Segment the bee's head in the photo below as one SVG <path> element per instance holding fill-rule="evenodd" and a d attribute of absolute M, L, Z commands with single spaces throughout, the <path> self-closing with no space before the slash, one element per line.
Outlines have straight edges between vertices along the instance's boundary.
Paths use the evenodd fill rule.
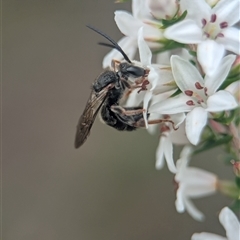
<path fill-rule="evenodd" d="M 145 69 L 141 67 L 133 65 L 132 63 L 124 62 L 123 62 L 119 64 L 119 72 L 123 77 L 128 79 L 129 77 L 136 78 L 143 77 L 145 74 Z"/>

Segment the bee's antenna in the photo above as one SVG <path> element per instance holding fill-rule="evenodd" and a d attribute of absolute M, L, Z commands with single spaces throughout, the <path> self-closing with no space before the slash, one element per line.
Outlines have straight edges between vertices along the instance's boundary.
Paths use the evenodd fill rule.
<path fill-rule="evenodd" d="M 109 47 L 114 48 L 120 52 L 123 56 L 126 61 L 130 63 L 131 63 L 131 62 L 127 55 L 126 54 L 118 44 L 118 43 L 114 41 L 114 40 L 104 33 L 97 29 L 89 25 L 86 25 L 87 27 L 101 35 L 111 42 L 113 44 L 103 43 L 101 42 L 98 44 Z"/>

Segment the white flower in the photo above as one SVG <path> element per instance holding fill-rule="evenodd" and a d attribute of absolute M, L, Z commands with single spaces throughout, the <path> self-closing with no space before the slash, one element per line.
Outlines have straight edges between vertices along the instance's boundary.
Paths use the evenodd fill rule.
<path fill-rule="evenodd" d="M 166 160 L 168 168 L 172 173 L 176 173 L 177 171 L 174 161 L 173 156 L 173 144 L 180 145 L 188 144 L 189 142 L 187 138 L 186 137 L 185 130 L 182 123 L 185 119 L 185 115 L 183 114 L 175 114 L 168 117 L 174 122 L 176 126 L 174 127 L 180 127 L 176 130 L 173 129 L 170 123 L 164 123 L 160 129 L 161 130 L 161 134 L 159 144 L 156 151 L 156 162 L 155 166 L 158 170 L 163 168 L 164 164 L 164 159 Z"/>
<path fill-rule="evenodd" d="M 225 56 L 222 61 L 221 68 L 210 77 L 207 76 L 203 79 L 197 69 L 189 62 L 177 56 L 172 56 L 171 61 L 172 69 L 175 80 L 182 93 L 177 96 L 155 104 L 149 107 L 149 113 L 156 112 L 163 114 L 174 114 L 184 112 L 188 112 L 186 119 L 186 133 L 190 142 L 195 145 L 200 141 L 201 132 L 207 123 L 209 113 L 219 112 L 236 108 L 238 105 L 232 94 L 224 90 L 216 91 L 225 79 L 235 58 L 233 55 Z"/>
<path fill-rule="evenodd" d="M 118 43 L 120 46 L 130 59 L 134 58 L 137 48 L 138 31 L 143 26 L 143 34 L 145 39 L 148 40 L 150 45 L 154 47 L 159 46 L 159 43 L 154 43 L 154 41 L 162 38 L 162 32 L 157 27 L 153 26 L 155 23 L 150 19 L 151 17 L 150 10 L 147 5 L 146 0 L 132 0 L 132 9 L 133 15 L 125 11 L 115 11 L 115 21 L 120 31 L 125 35 Z M 111 62 L 113 59 L 118 60 L 122 60 L 123 58 L 121 54 L 116 50 L 114 49 L 108 53 L 103 60 L 103 68 L 111 66 Z M 152 25 L 148 24 L 152 22 Z M 148 22 L 147 24 L 144 22 Z"/>
<path fill-rule="evenodd" d="M 204 232 L 200 233 L 196 233 L 192 236 L 191 240 L 239 240 L 240 238 L 240 224 L 237 218 L 233 212 L 227 207 L 224 207 L 221 211 L 219 215 L 219 219 L 221 223 L 225 229 L 227 238 L 215 234 Z"/>
<path fill-rule="evenodd" d="M 204 219 L 204 215 L 192 204 L 191 198 L 197 198 L 205 196 L 212 194 L 216 191 L 217 178 L 214 174 L 198 168 L 188 166 L 192 152 L 192 148 L 188 146 L 185 146 L 182 151 L 179 159 L 176 164 L 177 166 L 177 172 L 175 176 L 175 180 L 178 185 L 177 198 L 175 203 L 177 211 L 181 213 L 187 210 L 190 215 L 196 220 L 200 221 Z"/>
<path fill-rule="evenodd" d="M 159 19 L 168 19 L 174 16 L 176 13 L 178 9 L 178 4 L 176 0 L 147 0 L 148 5 L 152 15 L 156 18 Z"/>
<path fill-rule="evenodd" d="M 176 88 L 176 85 L 171 71 L 170 66 L 153 65 L 151 63 L 152 58 L 152 54 L 150 49 L 145 41 L 143 37 L 143 27 L 141 27 L 138 32 L 138 45 L 140 58 L 140 62 L 142 66 L 150 70 L 147 79 L 147 84 L 143 86 L 146 88 L 139 92 L 139 88 L 134 89 L 127 100 L 126 106 L 138 106 L 142 101 L 144 110 L 145 108 L 144 116 L 146 127 L 148 129 L 147 113 L 149 103 L 154 97 L 154 95 L 169 91 Z"/>
<path fill-rule="evenodd" d="M 239 6 L 239 0 L 221 0 L 212 8 L 203 0 L 181 0 L 180 4 L 182 11 L 187 10 L 187 17 L 183 20 L 166 29 L 164 36 L 169 39 L 172 39 L 178 42 L 189 44 L 198 44 L 197 53 L 198 60 L 206 74 L 211 75 L 219 65 L 221 60 L 225 53 L 225 49 L 233 52 L 239 55 L 239 48 L 240 42 L 239 33 L 239 29 L 232 26 L 240 20 Z"/>

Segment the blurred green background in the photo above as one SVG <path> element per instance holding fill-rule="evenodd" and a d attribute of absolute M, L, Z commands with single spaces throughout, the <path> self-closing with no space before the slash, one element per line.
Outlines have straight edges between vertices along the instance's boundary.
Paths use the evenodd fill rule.
<path fill-rule="evenodd" d="M 165 168 L 160 171 L 155 170 L 155 152 L 158 142 L 158 135 L 150 136 L 144 129 L 129 133 L 119 132 L 103 124 L 97 118 L 90 137 L 81 149 L 75 150 L 73 146 L 76 125 L 89 96 L 91 84 L 102 70 L 102 59 L 109 49 L 96 45 L 102 38 L 84 26 L 90 24 L 100 29 L 118 41 L 122 35 L 117 28 L 113 19 L 115 10 L 120 9 L 132 10 L 130 3 L 115 4 L 113 0 L 67 0 L 2 0 L 2 6 L 2 119 L 3 123 L 2 160 L 2 220 L 3 240 L 36 240 L 40 239 L 49 240 L 104 240 L 189 239 L 194 232 L 209 231 L 224 235 L 224 231 L 218 220 L 218 214 L 221 208 L 230 202 L 219 194 L 194 201 L 199 209 L 205 213 L 206 221 L 202 223 L 194 221 L 187 213 L 178 214 L 174 208 L 175 196 L 172 174 Z M 219 174 L 223 178 L 231 175 L 231 167 L 226 168 L 218 158 L 221 152 L 208 152 L 195 158 L 191 164 Z M 175 160 L 179 151 L 175 152 Z"/>

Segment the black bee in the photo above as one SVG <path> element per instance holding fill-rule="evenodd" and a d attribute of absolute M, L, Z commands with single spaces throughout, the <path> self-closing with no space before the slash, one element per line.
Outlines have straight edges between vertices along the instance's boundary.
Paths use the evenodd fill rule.
<path fill-rule="evenodd" d="M 131 89 L 131 84 L 130 79 L 133 81 L 138 80 L 143 81 L 147 76 L 149 70 L 132 63 L 128 57 L 116 42 L 105 34 L 92 27 L 86 26 L 108 39 L 113 44 L 103 43 L 99 43 L 99 44 L 117 49 L 123 56 L 125 60 L 124 62 L 113 61 L 113 65 L 114 70 L 107 70 L 99 75 L 93 84 L 90 96 L 82 115 L 79 120 L 76 133 L 75 142 L 75 148 L 79 148 L 86 140 L 90 132 L 90 130 L 99 111 L 101 108 L 101 117 L 106 124 L 118 130 L 124 131 L 122 130 L 130 131 L 134 130 L 138 127 L 144 127 L 143 111 L 142 107 L 122 108 L 124 107 L 119 106 L 119 102 L 123 95 L 126 89 Z"/>
<path fill-rule="evenodd" d="M 99 75 L 93 84 L 91 95 L 81 116 L 78 123 L 75 139 L 75 148 L 79 148 L 86 140 L 96 117 L 101 108 L 101 117 L 106 124 L 120 131 L 132 131 L 140 127 L 145 127 L 143 113 L 145 110 L 141 107 L 121 107 L 119 103 L 126 89 L 130 90 L 135 87 L 140 88 L 139 91 L 146 90 L 146 85 L 149 83 L 147 79 L 149 71 L 149 69 L 140 66 L 135 62 L 131 62 L 129 58 L 118 44 L 108 36 L 100 31 L 90 26 L 86 26 L 109 40 L 112 44 L 106 43 L 98 43 L 101 45 L 117 49 L 121 53 L 125 60 L 121 62 L 113 60 L 112 64 L 113 70 L 107 70 Z M 168 119 L 159 119 L 148 121 L 148 124 L 156 124 L 164 122 L 170 122 L 175 130 L 174 123 Z M 147 113 L 147 118 L 150 116 Z"/>

